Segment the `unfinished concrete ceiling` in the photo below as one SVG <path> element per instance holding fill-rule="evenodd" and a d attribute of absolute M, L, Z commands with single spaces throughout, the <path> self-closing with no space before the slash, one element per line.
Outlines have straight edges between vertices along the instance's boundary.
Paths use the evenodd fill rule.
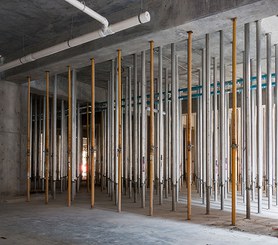
<path fill-rule="evenodd" d="M 85 4 L 107 18 L 110 23 L 115 23 L 137 15 L 142 9 L 151 12 L 151 22 L 130 29 L 56 54 L 12 69 L 1 74 L 2 78 L 20 83 L 25 82 L 25 76 L 30 75 L 37 80 L 44 79 L 44 71 L 48 70 L 53 74 L 61 74 L 66 71 L 66 66 L 70 65 L 78 70 L 78 80 L 84 82 L 90 82 L 90 71 L 88 67 L 91 57 L 95 57 L 97 63 L 96 70 L 97 86 L 106 88 L 109 78 L 110 65 L 108 61 L 116 57 L 116 50 L 121 47 L 124 56 L 136 53 L 140 54 L 141 50 L 149 50 L 148 40 L 154 40 L 156 46 L 163 46 L 164 68 L 170 68 L 170 43 L 177 42 L 177 52 L 179 59 L 181 86 L 186 86 L 186 45 L 187 31 L 193 30 L 193 65 L 194 83 L 198 82 L 198 72 L 201 62 L 201 49 L 205 47 L 205 33 L 211 33 L 211 55 L 219 58 L 219 30 L 224 30 L 226 75 L 229 80 L 231 57 L 231 18 L 238 16 L 238 63 L 242 62 L 242 54 L 244 42 L 243 35 L 243 23 L 251 22 L 277 14 L 278 10 L 278 5 L 276 0 L 206 1 L 159 0 L 149 1 L 121 0 L 114 1 L 106 0 L 86 0 Z M 100 24 L 88 16 L 64 1 L 48 0 L 50 1 L 37 0 L 23 1 L 18 0 L 14 1 L 0 1 L 0 17 L 1 21 L 0 32 L 1 36 L 0 45 L 0 53 L 6 62 L 16 59 L 28 54 L 51 46 L 100 28 Z M 264 32 L 272 31 L 278 23 L 276 15 L 262 26 Z M 251 24 L 251 57 L 255 59 L 255 25 Z M 124 57 L 123 66 L 132 66 L 132 57 Z M 277 35 L 273 35 L 273 42 L 277 42 Z M 242 77 L 241 69 L 239 68 L 238 77 Z"/>

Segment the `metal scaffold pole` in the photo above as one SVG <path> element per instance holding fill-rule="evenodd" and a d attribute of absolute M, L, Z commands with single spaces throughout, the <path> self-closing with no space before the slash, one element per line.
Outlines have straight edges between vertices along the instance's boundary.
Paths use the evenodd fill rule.
<path fill-rule="evenodd" d="M 121 56 L 121 51 L 120 49 L 116 52 L 118 52 L 118 57 L 117 62 L 118 60 L 118 126 L 117 124 L 119 137 L 118 140 L 118 212 L 121 212 L 122 206 L 122 196 L 121 198 L 122 190 L 122 116 L 121 118 L 122 110 L 122 80 L 121 71 L 122 67 L 121 62 L 122 57 Z"/>
<path fill-rule="evenodd" d="M 154 128 L 154 42 L 150 40 L 150 133 L 149 137 L 150 141 L 150 165 L 149 163 L 150 169 L 150 174 L 149 178 L 150 192 L 149 211 L 149 215 L 153 217 L 153 206 L 154 178 Z"/>
<path fill-rule="evenodd" d="M 263 146 L 263 121 L 262 100 L 262 91 L 261 70 L 261 19 L 256 22 L 256 62 L 257 84 L 257 161 L 258 183 L 258 213 L 262 213 L 262 186 L 263 166 L 263 150 L 262 152 Z"/>
<path fill-rule="evenodd" d="M 232 127 L 232 146 L 231 144 L 232 152 L 232 225 L 236 225 L 236 199 L 237 191 L 236 187 L 237 183 L 237 147 L 238 149 L 237 142 L 237 114 L 236 110 L 237 106 L 237 95 L 236 74 L 236 26 L 237 20 L 238 19 L 234 18 L 232 19 L 233 25 L 233 32 L 232 53 L 232 123 L 231 121 Z"/>
<path fill-rule="evenodd" d="M 96 152 L 95 141 L 95 60 L 93 59 L 91 59 L 91 208 L 94 208 L 95 202 L 95 156 Z"/>
<path fill-rule="evenodd" d="M 211 99 L 210 92 L 211 94 L 210 81 L 210 41 L 209 34 L 206 34 L 206 84 L 207 82 L 206 91 L 206 142 L 206 155 L 207 153 L 206 161 L 206 214 L 210 214 L 210 202 L 211 182 L 211 131 Z"/>
<path fill-rule="evenodd" d="M 46 71 L 46 123 L 45 142 L 45 204 L 48 204 L 49 197 L 48 193 L 49 195 L 49 73 L 50 72 Z"/>
<path fill-rule="evenodd" d="M 224 69 L 224 47 L 223 36 L 223 32 L 221 29 L 220 34 L 220 147 L 220 153 L 221 165 L 220 163 L 221 169 L 221 173 L 220 178 L 221 178 L 220 182 L 221 202 L 221 210 L 224 210 L 225 187 L 225 149 L 225 105 L 225 90 Z"/>
<path fill-rule="evenodd" d="M 72 169 L 72 106 L 71 108 L 72 102 L 72 88 L 71 69 L 69 65 L 68 70 L 68 163 L 67 167 L 68 177 L 68 183 L 67 200 L 67 204 L 69 208 L 71 205 L 71 191 L 72 185 L 71 187 L 72 172 L 71 167 Z"/>
<path fill-rule="evenodd" d="M 31 159 L 31 127 L 32 123 L 31 118 L 31 91 L 30 93 L 31 80 L 30 76 L 27 77 L 28 81 L 28 85 L 27 98 L 27 200 L 29 203 L 30 199 L 31 181 L 31 165 L 30 167 Z"/>
<path fill-rule="evenodd" d="M 244 28 L 245 38 L 245 54 L 244 58 L 245 68 L 245 81 L 244 85 L 245 89 L 245 101 L 246 101 L 245 105 L 246 119 L 245 118 L 246 126 L 246 135 L 245 133 L 246 139 L 246 186 L 246 218 L 250 220 L 251 210 L 250 206 L 251 198 L 251 146 L 251 100 L 250 79 L 250 27 L 249 23 L 247 23 Z"/>
<path fill-rule="evenodd" d="M 187 219 L 191 221 L 191 180 L 192 172 L 191 174 L 192 154 L 192 132 L 191 128 L 192 120 L 192 31 L 188 31 L 188 59 L 187 63 L 188 67 L 187 71 L 188 77 L 188 95 L 187 122 Z"/>
<path fill-rule="evenodd" d="M 142 175 L 141 179 L 142 183 L 141 202 L 141 207 L 145 209 L 146 189 L 146 140 L 146 136 L 147 132 L 146 131 L 146 85 L 145 66 L 145 51 L 142 51 L 141 56 L 141 75 L 142 79 L 141 100 L 142 119 L 141 126 L 141 139 L 142 137 L 141 144 L 141 169 Z"/>
<path fill-rule="evenodd" d="M 172 178 L 172 211 L 176 211 L 177 195 L 176 197 L 177 185 L 177 133 L 177 96 L 178 90 L 177 92 L 176 71 L 175 67 L 176 63 L 175 60 L 176 52 L 176 48 L 174 43 L 172 43 L 171 46 L 171 78 L 172 76 L 171 83 L 171 92 L 172 114 L 172 120 L 171 122 L 172 126 L 171 130 L 172 130 L 171 134 L 172 138 L 171 140 L 172 146 L 171 145 L 172 152 L 171 156 L 172 156 L 171 166 Z"/>
<path fill-rule="evenodd" d="M 162 47 L 159 47 L 159 184 L 160 182 L 159 189 L 159 204 L 161 205 L 163 202 L 163 190 L 164 164 L 164 133 L 163 114 L 163 68 L 162 51 Z"/>
<path fill-rule="evenodd" d="M 267 159 L 268 173 L 267 180 L 268 188 L 267 186 L 268 202 L 268 209 L 271 209 L 272 205 L 272 195 L 273 169 L 273 155 L 272 146 L 273 140 L 272 142 L 272 137 L 273 129 L 272 131 L 273 123 L 273 115 L 272 94 L 272 90 L 271 69 L 271 34 L 267 32 L 266 36 L 267 46 L 266 44 L 267 52 Z"/>

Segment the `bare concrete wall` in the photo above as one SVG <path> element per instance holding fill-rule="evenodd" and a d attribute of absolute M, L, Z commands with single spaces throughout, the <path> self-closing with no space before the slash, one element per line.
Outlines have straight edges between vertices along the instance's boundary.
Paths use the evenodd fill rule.
<path fill-rule="evenodd" d="M 26 149 L 21 146 L 26 146 L 26 115 L 25 117 L 27 98 L 27 90 L 20 85 L 5 81 L 0 81 L 0 200 L 4 199 L 8 196 L 22 194 L 25 190 L 26 156 Z"/>

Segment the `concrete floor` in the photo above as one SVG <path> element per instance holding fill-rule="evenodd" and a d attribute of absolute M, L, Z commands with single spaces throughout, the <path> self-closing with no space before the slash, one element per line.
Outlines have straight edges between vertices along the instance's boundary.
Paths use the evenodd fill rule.
<path fill-rule="evenodd" d="M 165 201 L 162 206 L 156 205 L 157 201 L 155 201 L 155 217 L 151 217 L 147 216 L 148 208 L 140 209 L 140 203 L 135 203 L 127 197 L 123 196 L 123 212 L 120 214 L 116 212 L 116 208 L 105 193 L 101 193 L 97 188 L 96 199 L 96 209 L 89 209 L 89 195 L 85 192 L 79 193 L 71 208 L 66 207 L 66 193 L 58 194 L 56 200 L 50 200 L 49 205 L 44 205 L 43 196 L 39 195 L 32 196 L 32 201 L 29 203 L 24 202 L 23 199 L 14 200 L 4 203 L 0 203 L 0 244 L 19 244 L 23 245 L 36 244 L 137 244 L 262 244 L 278 244 L 278 240 L 271 231 L 273 224 L 278 223 L 277 219 L 273 220 L 264 217 L 254 216 L 251 221 L 245 220 L 243 215 L 239 214 L 237 227 L 230 226 L 230 213 L 213 209 L 211 215 L 204 215 L 205 209 L 202 205 L 198 205 L 196 200 L 193 209 L 192 222 L 185 221 L 186 214 L 186 210 L 183 203 L 179 203 L 177 212 L 171 212 L 171 203 L 170 199 Z"/>

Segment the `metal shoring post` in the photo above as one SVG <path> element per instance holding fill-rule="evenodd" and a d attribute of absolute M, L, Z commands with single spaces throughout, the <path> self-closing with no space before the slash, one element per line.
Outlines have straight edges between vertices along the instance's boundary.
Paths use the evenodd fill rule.
<path fill-rule="evenodd" d="M 177 128 L 177 96 L 178 96 L 177 92 L 176 71 L 175 67 L 176 63 L 175 61 L 176 55 L 176 48 L 174 43 L 172 43 L 171 46 L 171 77 L 172 75 L 171 84 L 171 93 L 172 113 L 172 119 L 171 124 L 172 126 L 171 131 L 172 140 L 171 138 L 172 144 L 171 148 L 172 150 L 172 155 L 171 153 L 172 159 L 172 189 L 172 211 L 176 211 L 176 206 L 177 177 L 177 134 L 176 136 Z"/>
<path fill-rule="evenodd" d="M 163 202 L 163 185 L 164 179 L 163 181 L 164 172 L 164 168 L 163 170 L 164 164 L 164 138 L 164 133 L 163 114 L 163 66 L 162 51 L 162 47 L 159 47 L 159 130 L 159 178 L 160 186 L 159 191 L 160 189 L 159 196 L 159 204 L 161 205 Z"/>
<path fill-rule="evenodd" d="M 255 169 L 256 163 L 256 121 L 256 117 L 255 113 L 256 103 L 255 90 L 251 90 L 251 128 L 252 132 L 251 136 L 252 140 L 251 139 L 252 145 L 251 143 L 252 151 L 251 171 L 251 181 L 252 195 L 251 200 L 254 201 L 255 199 L 256 171 L 256 167 Z M 250 59 L 250 73 L 251 85 L 252 85 L 253 69 L 253 59 Z"/>
<path fill-rule="evenodd" d="M 134 165 L 134 201 L 136 204 L 137 200 L 137 192 L 138 192 L 137 188 L 138 182 L 137 184 L 138 176 L 138 137 L 138 98 L 138 90 L 137 71 L 137 54 L 134 54 L 133 56 L 134 70 L 134 98 L 133 102 L 134 100 L 133 106 L 134 104 L 134 124 L 133 122 L 134 128 L 134 134 L 133 138 L 134 142 L 133 144 L 134 148 L 134 161 L 133 159 Z"/>
<path fill-rule="evenodd" d="M 275 137 L 275 164 L 275 178 L 276 196 L 276 207 L 278 204 L 278 44 L 275 44 L 275 83 L 276 84 L 275 89 L 275 124 L 276 128 Z"/>
<path fill-rule="evenodd" d="M 199 159 L 198 163 L 199 167 L 198 166 L 199 172 L 199 193 L 201 198 L 203 199 L 203 192 L 204 194 L 203 187 L 203 93 L 202 96 L 199 97 L 199 108 L 198 112 L 199 116 L 199 132 L 198 130 L 199 138 L 199 143 L 198 141 L 199 150 L 198 148 L 199 154 Z M 202 79 L 201 70 L 199 70 L 199 86 L 203 85 L 202 84 Z M 201 90 L 199 90 L 199 93 L 201 93 Z"/>
<path fill-rule="evenodd" d="M 241 124 L 241 134 L 242 135 L 238 135 L 238 139 L 242 138 L 241 139 L 241 144 L 238 142 L 239 147 L 241 145 L 241 179 L 239 177 L 239 172 L 238 170 L 237 184 L 237 188 L 240 181 L 241 181 L 241 192 L 243 203 L 245 203 L 246 199 L 246 149 L 246 91 L 244 88 L 241 94 L 240 92 L 241 102 L 241 114 L 239 114 L 237 119 L 240 120 Z M 244 83 L 246 81 L 245 74 L 245 65 L 246 67 L 245 58 L 245 51 L 243 51 L 243 79 Z M 240 130 L 236 132 L 239 134 Z M 240 128 L 239 125 L 238 128 Z"/>
<path fill-rule="evenodd" d="M 118 122 L 119 107 L 118 102 L 119 104 L 118 96 L 119 90 L 119 86 L 118 82 L 117 73 L 116 71 L 118 66 L 117 65 L 114 60 L 112 60 L 111 75 L 112 82 L 111 85 L 111 147 L 111 153 L 110 174 L 110 182 L 111 198 L 112 202 L 114 200 L 116 205 L 118 205 L 118 199 L 119 195 L 118 192 L 119 188 L 118 184 L 119 182 L 118 178 L 119 156 L 118 152 L 119 148 L 119 130 L 118 126 L 119 120 Z"/>
<path fill-rule="evenodd" d="M 177 93 L 176 110 L 176 175 L 177 179 L 176 184 L 176 202 L 180 201 L 179 200 L 180 182 L 180 112 L 179 107 L 180 109 L 179 91 L 179 76 L 178 63 L 179 65 L 178 55 L 176 55 L 175 58 L 175 70 L 176 76 L 175 74 L 176 79 L 177 89 L 176 88 Z"/>
<path fill-rule="evenodd" d="M 267 50 L 267 155 L 268 175 L 268 209 L 271 209 L 272 205 L 272 195 L 273 169 L 273 163 L 272 159 L 273 155 L 272 144 L 272 137 L 273 129 L 272 131 L 273 124 L 272 119 L 273 121 L 273 115 L 272 94 L 272 90 L 271 69 L 271 34 L 267 32 L 266 36 L 267 46 L 266 44 Z"/>
<path fill-rule="evenodd" d="M 30 90 L 31 84 L 31 79 L 29 75 L 27 78 L 28 82 L 27 101 L 27 159 L 26 166 L 27 164 L 27 182 L 26 180 L 27 188 L 27 202 L 31 201 L 30 200 L 31 181 L 31 168 L 30 164 L 31 158 L 31 127 L 32 123 L 31 116 L 31 94 Z"/>
<path fill-rule="evenodd" d="M 262 100 L 262 91 L 261 70 L 261 33 L 262 35 L 261 28 L 261 20 L 257 20 L 259 21 L 256 21 L 256 63 L 257 91 L 257 170 L 258 174 L 257 179 L 258 177 L 258 213 L 262 212 L 262 188 L 263 168 L 263 150 L 262 152 L 263 146 L 263 121 Z"/>
<path fill-rule="evenodd" d="M 95 137 L 95 127 L 96 129 L 95 122 L 95 61 L 92 57 L 91 62 L 91 140 L 90 138 L 91 142 L 91 208 L 94 208 L 95 202 L 95 161 L 96 155 L 95 157 L 96 152 Z"/>
<path fill-rule="evenodd" d="M 122 110 L 122 79 L 121 74 L 122 74 L 121 70 L 122 68 L 121 61 L 122 57 L 121 55 L 121 51 L 119 48 L 118 52 L 118 56 L 117 59 L 118 63 L 118 67 L 117 71 L 118 77 L 118 119 L 118 125 L 117 125 L 119 133 L 118 142 L 118 212 L 121 212 L 122 206 L 122 159 L 122 116 L 121 118 Z"/>
<path fill-rule="evenodd" d="M 112 86 L 113 88 L 112 82 L 112 78 L 113 62 L 114 60 L 111 61 L 111 66 L 110 79 L 108 83 L 108 87 L 107 106 L 107 152 L 108 154 L 106 171 L 106 175 L 107 193 L 109 197 L 111 192 L 110 189 L 110 168 L 112 156 L 111 139 L 111 122 L 112 104 L 111 96 L 112 94 Z"/>
<path fill-rule="evenodd" d="M 42 191 L 45 191 L 45 146 L 46 130 L 46 96 L 44 96 L 43 99 L 43 113 L 42 124 L 43 128 L 42 129 L 43 133 L 42 138 Z"/>
<path fill-rule="evenodd" d="M 206 66 L 205 49 L 202 49 L 202 110 L 203 114 L 202 119 L 202 134 L 203 138 L 202 143 L 202 152 L 203 158 L 202 167 L 203 171 L 202 186 L 203 193 L 202 194 L 202 204 L 205 204 L 206 194 L 205 196 L 206 188 L 206 176 L 207 172 L 206 165 L 207 154 L 206 153 L 207 151 L 206 146 L 207 142 L 206 125 L 206 103 L 207 93 L 206 70 Z"/>
<path fill-rule="evenodd" d="M 129 78 L 128 76 L 129 87 L 128 85 L 129 91 L 128 90 L 129 96 L 129 102 L 128 121 L 128 128 L 129 132 L 128 136 L 129 142 L 129 180 L 129 198 L 133 197 L 132 196 L 132 177 L 133 159 L 133 149 L 132 145 L 133 139 L 133 135 L 132 130 L 133 132 L 132 123 L 132 67 L 129 67 L 128 72 Z"/>
<path fill-rule="evenodd" d="M 111 141 L 112 153 L 112 169 L 111 167 L 112 174 L 111 172 L 112 178 L 112 189 L 113 195 L 112 200 L 115 199 L 115 203 L 117 206 L 118 202 L 118 186 L 119 182 L 118 177 L 119 155 L 118 156 L 119 144 L 119 129 L 113 125 L 118 125 L 119 121 L 119 105 L 118 107 L 119 102 L 118 98 L 119 86 L 117 76 L 115 76 L 115 62 L 116 61 L 112 60 L 112 74 L 111 72 L 112 80 L 112 85 L 111 89 L 112 93 L 111 98 L 112 99 L 111 104 L 111 108 L 112 116 L 111 114 L 112 122 L 111 137 L 112 137 Z M 115 101 L 115 114 L 114 111 L 114 99 Z M 114 90 L 116 91 L 114 97 Z"/>
<path fill-rule="evenodd" d="M 72 163 L 72 88 L 71 69 L 69 65 L 68 68 L 68 140 L 68 163 L 67 167 L 68 177 L 68 183 L 67 200 L 67 204 L 69 208 L 71 205 L 71 196 L 72 192 L 71 189 L 72 169 L 71 171 Z"/>
<path fill-rule="evenodd" d="M 234 18 L 232 19 L 233 23 L 233 32 L 232 53 L 232 85 L 233 83 L 232 90 L 232 142 L 232 193 L 232 225 L 236 225 L 236 199 L 237 191 L 236 187 L 237 177 L 237 147 L 237 134 L 236 136 L 237 128 L 237 110 L 236 112 L 237 104 L 237 95 L 236 74 L 236 24 L 237 20 L 238 19 Z"/>
<path fill-rule="evenodd" d="M 71 165 L 72 171 L 72 197 L 71 195 L 72 200 L 74 200 L 76 193 L 76 163 L 77 165 L 76 158 L 77 154 L 76 149 L 77 144 L 76 139 L 77 134 L 76 131 L 77 120 L 76 119 L 76 81 L 76 69 L 72 69 L 72 112 L 72 156 L 71 161 L 72 161 Z"/>
<path fill-rule="evenodd" d="M 77 192 L 79 192 L 80 188 L 80 183 L 82 176 L 80 173 L 80 170 L 82 166 L 82 143 L 83 145 L 82 138 L 82 126 L 80 108 L 80 104 L 78 101 L 77 108 L 77 118 L 78 122 L 77 127 L 77 167 L 76 171 L 77 175 Z"/>
<path fill-rule="evenodd" d="M 146 74 L 145 59 L 145 51 L 142 51 L 141 54 L 141 81 L 142 79 L 141 100 L 142 119 L 141 128 L 141 138 L 142 136 L 141 145 L 141 164 L 142 178 L 141 176 L 142 182 L 142 191 L 141 204 L 142 208 L 145 208 L 146 190 L 146 138 L 147 134 L 146 129 L 146 77 L 145 72 Z"/>
<path fill-rule="evenodd" d="M 50 72 L 46 71 L 46 122 L 45 141 L 45 204 L 48 204 L 49 194 L 48 196 L 49 188 L 49 73 Z"/>
<path fill-rule="evenodd" d="M 225 156 L 226 152 L 225 143 L 225 105 L 225 89 L 224 68 L 224 47 L 223 32 L 222 30 L 219 32 L 220 36 L 220 145 L 223 147 L 220 147 L 221 170 L 221 181 L 220 185 L 221 199 L 221 210 L 224 210 L 225 187 Z"/>
<path fill-rule="evenodd" d="M 209 34 L 206 34 L 206 84 L 207 82 L 206 91 L 206 131 L 207 135 L 206 140 L 206 155 L 207 153 L 206 162 L 206 214 L 210 214 L 210 201 L 211 181 L 211 100 L 210 91 L 211 93 L 210 84 L 210 51 Z"/>
<path fill-rule="evenodd" d="M 191 180 L 192 174 L 191 174 L 192 152 L 192 133 L 191 128 L 192 118 L 192 31 L 189 31 L 188 34 L 188 63 L 187 61 L 188 67 L 187 71 L 188 77 L 188 107 L 187 114 L 188 112 L 187 133 L 187 148 L 188 146 L 187 153 L 187 204 L 187 220 L 191 220 Z"/>
<path fill-rule="evenodd" d="M 53 152 L 53 167 L 52 169 L 53 183 L 52 187 L 53 191 L 53 199 L 57 198 L 56 197 L 56 189 L 57 171 L 57 82 L 58 78 L 56 74 L 54 78 L 53 95 L 53 107 L 52 111 L 53 119 L 52 137 L 53 143 L 52 142 Z"/>
<path fill-rule="evenodd" d="M 34 176 L 34 189 L 36 192 L 37 188 L 37 179 L 38 161 L 38 98 L 36 95 L 35 99 L 34 112 L 34 133 L 33 138 L 34 136 L 33 145 L 33 161 L 34 166 L 33 170 Z"/>
<path fill-rule="evenodd" d="M 214 135 L 213 139 L 214 149 L 213 155 L 214 161 L 214 201 L 217 201 L 218 192 L 217 188 L 218 188 L 218 151 L 219 151 L 218 146 L 218 120 L 217 109 L 218 111 L 217 102 L 217 82 L 216 75 L 217 65 L 216 58 L 214 57 L 212 58 L 213 62 L 213 74 L 214 94 L 213 102 L 214 106 L 214 111 L 213 109 L 214 117 L 213 115 L 214 123 L 213 121 L 214 129 L 213 131 Z"/>
<path fill-rule="evenodd" d="M 166 113 L 165 128 L 165 168 L 165 198 L 168 198 L 169 190 L 169 182 L 168 184 L 169 178 L 169 98 L 168 94 L 169 78 L 168 70 L 166 67 L 165 72 L 165 109 Z"/>
<path fill-rule="evenodd" d="M 60 177 L 61 175 L 60 182 L 60 188 L 61 194 L 64 190 L 63 186 L 64 178 L 63 180 L 64 174 L 65 152 L 65 113 L 64 100 L 62 100 L 61 103 L 61 140 L 60 161 Z"/>
<path fill-rule="evenodd" d="M 150 188 L 150 194 L 149 211 L 149 215 L 153 217 L 153 199 L 154 179 L 154 42 L 150 40 L 150 133 L 149 137 L 150 141 L 150 165 L 149 163 L 150 169 L 150 177 L 149 175 L 150 184 L 149 182 Z"/>
<path fill-rule="evenodd" d="M 250 206 L 251 198 L 251 146 L 251 103 L 250 74 L 250 27 L 249 23 L 246 23 L 244 27 L 245 41 L 245 56 L 244 60 L 245 66 L 245 87 L 246 105 L 245 103 L 246 109 L 246 161 L 246 218 L 250 220 L 251 210 Z"/>
<path fill-rule="evenodd" d="M 124 194 L 127 195 L 128 183 L 128 174 L 129 158 L 129 142 L 128 144 L 129 138 L 129 129 L 128 124 L 129 120 L 128 119 L 129 112 L 128 105 L 128 77 L 126 77 L 125 82 L 125 122 L 124 126 L 125 132 L 125 141 L 124 139 L 125 151 L 124 153 L 125 157 L 125 166 L 124 170 L 125 182 L 125 189 Z"/>

